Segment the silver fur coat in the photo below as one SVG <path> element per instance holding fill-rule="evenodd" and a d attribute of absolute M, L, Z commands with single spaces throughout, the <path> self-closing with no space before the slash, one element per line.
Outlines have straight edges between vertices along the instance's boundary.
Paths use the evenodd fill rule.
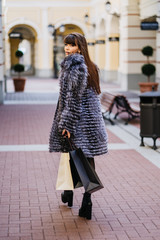
<path fill-rule="evenodd" d="M 49 152 L 67 152 L 71 150 L 69 145 L 65 139 L 62 135 L 62 130 L 67 129 L 71 134 L 71 139 L 75 146 L 82 149 L 86 156 L 87 157 L 92 157 L 103 154 L 107 152 L 107 135 L 105 126 L 101 111 L 101 107 L 99 97 L 92 88 L 87 87 L 87 78 L 88 74 L 87 67 L 84 60 L 83 56 L 79 54 L 73 54 L 66 57 L 61 64 L 61 71 L 59 79 L 60 81 L 60 90 L 59 99 L 56 110 L 50 134 L 49 145 Z"/>

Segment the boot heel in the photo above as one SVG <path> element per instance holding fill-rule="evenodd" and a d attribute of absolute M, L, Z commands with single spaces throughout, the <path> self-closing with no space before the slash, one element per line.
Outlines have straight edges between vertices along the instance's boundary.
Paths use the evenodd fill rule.
<path fill-rule="evenodd" d="M 91 220 L 92 216 L 92 203 L 91 202 L 89 203 L 88 204 L 86 208 L 86 214 L 85 215 L 86 219 Z"/>
<path fill-rule="evenodd" d="M 83 198 L 81 208 L 79 210 L 79 216 L 82 217 L 87 218 L 85 219 L 91 220 L 92 216 L 92 207 L 91 194 L 86 192 L 85 191 Z"/>
<path fill-rule="evenodd" d="M 71 207 L 73 206 L 73 192 L 69 194 L 68 197 L 68 206 Z"/>
<path fill-rule="evenodd" d="M 73 191 L 66 191 L 65 189 L 64 193 L 61 194 L 61 199 L 63 203 L 68 203 L 68 206 L 71 207 L 73 206 Z"/>
<path fill-rule="evenodd" d="M 87 203 L 87 205 L 83 207 L 82 206 L 79 210 L 79 216 L 82 217 L 87 218 L 85 219 L 91 220 L 92 216 L 92 202 L 88 202 L 90 203 Z"/>
<path fill-rule="evenodd" d="M 81 207 L 79 210 L 79 216 L 81 217 L 85 217 L 85 215 L 86 209 Z"/>
<path fill-rule="evenodd" d="M 63 203 L 66 203 L 67 201 L 67 199 L 64 193 L 61 193 L 61 199 Z"/>

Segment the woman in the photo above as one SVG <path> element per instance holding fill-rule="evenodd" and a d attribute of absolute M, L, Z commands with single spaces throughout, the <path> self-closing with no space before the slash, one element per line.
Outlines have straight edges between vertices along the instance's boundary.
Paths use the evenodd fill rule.
<path fill-rule="evenodd" d="M 65 137 L 71 138 L 72 141 L 77 148 L 81 148 L 91 165 L 95 168 L 94 157 L 95 156 L 107 153 L 107 135 L 101 111 L 100 101 L 98 95 L 101 93 L 99 83 L 99 78 L 97 66 L 90 60 L 86 40 L 84 36 L 78 33 L 73 33 L 66 36 L 64 40 L 65 46 L 64 48 L 66 56 L 61 65 L 61 71 L 59 79 L 60 81 L 60 91 L 59 98 L 50 135 L 50 146 L 49 148 L 50 152 L 68 152 L 71 150 L 69 145 L 65 139 Z M 91 194 L 85 192 L 83 198 L 81 207 L 79 210 L 79 216 L 91 219 L 92 209 Z M 73 196 L 73 191 L 64 191 L 61 196 L 62 200 L 64 203 L 68 202 L 68 206 L 72 206 Z"/>

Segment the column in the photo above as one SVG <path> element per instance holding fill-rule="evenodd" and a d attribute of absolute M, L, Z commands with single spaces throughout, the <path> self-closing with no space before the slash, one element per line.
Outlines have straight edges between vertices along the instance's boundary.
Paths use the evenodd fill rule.
<path fill-rule="evenodd" d="M 89 55 L 92 61 L 95 62 L 95 39 L 87 39 L 88 47 Z"/>
<path fill-rule="evenodd" d="M 36 58 L 38 62 L 37 67 L 37 71 L 36 75 L 37 75 L 41 77 L 49 77 L 53 76 L 53 71 L 50 67 L 49 62 L 49 41 L 48 36 L 49 38 L 48 30 L 47 25 L 48 27 L 48 9 L 47 7 L 42 9 L 42 21 L 41 19 L 42 27 L 42 37 L 38 39 L 37 47 L 38 57 L 39 58 Z"/>
<path fill-rule="evenodd" d="M 106 30 L 107 34 L 106 35 L 106 59 L 105 70 L 107 71 L 106 76 L 106 81 L 117 81 L 117 73 L 119 65 L 119 18 L 118 16 L 114 16 L 114 14 L 107 14 L 106 24 L 107 22 Z"/>
<path fill-rule="evenodd" d="M 98 66 L 100 70 L 100 75 L 102 76 L 100 76 L 103 81 L 105 81 L 106 76 L 105 75 L 105 49 L 106 45 L 105 44 L 105 37 L 100 37 L 96 40 L 95 45 L 95 61 Z"/>
<path fill-rule="evenodd" d="M 43 8 L 45 9 L 42 9 L 42 33 L 43 31 L 42 37 L 42 41 L 43 57 L 43 68 L 47 69 L 48 67 L 48 27 L 47 29 L 48 23 L 48 11 L 47 13 L 48 9 L 47 8 Z"/>

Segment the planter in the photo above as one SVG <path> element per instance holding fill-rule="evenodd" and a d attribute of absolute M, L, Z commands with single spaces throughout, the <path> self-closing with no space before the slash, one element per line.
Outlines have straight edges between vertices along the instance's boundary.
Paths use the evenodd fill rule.
<path fill-rule="evenodd" d="M 140 88 L 140 92 L 157 91 L 158 87 L 158 83 L 152 82 L 140 82 L 139 84 Z"/>
<path fill-rule="evenodd" d="M 20 92 L 24 91 L 25 84 L 26 80 L 26 78 L 13 78 L 14 86 L 16 92 Z"/>

